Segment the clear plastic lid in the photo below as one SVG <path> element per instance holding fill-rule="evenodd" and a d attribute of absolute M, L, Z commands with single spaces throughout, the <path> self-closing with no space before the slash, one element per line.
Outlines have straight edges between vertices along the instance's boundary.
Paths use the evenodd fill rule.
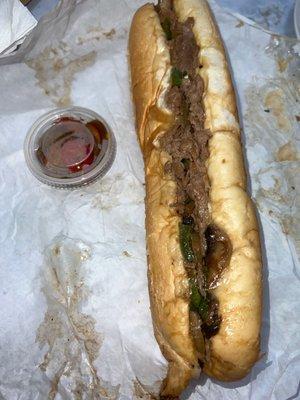
<path fill-rule="evenodd" d="M 28 166 L 33 175 L 42 182 L 51 186 L 62 188 L 73 188 L 89 184 L 95 180 L 104 176 L 110 168 L 114 160 L 116 153 L 116 142 L 113 133 L 105 120 L 96 113 L 89 109 L 78 107 L 69 107 L 71 108 L 56 109 L 42 116 L 34 123 L 27 135 L 24 144 L 24 148 L 25 158 Z"/>

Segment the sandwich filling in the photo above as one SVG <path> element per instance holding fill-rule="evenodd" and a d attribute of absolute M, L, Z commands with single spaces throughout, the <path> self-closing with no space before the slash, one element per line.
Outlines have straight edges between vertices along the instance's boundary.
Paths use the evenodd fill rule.
<path fill-rule="evenodd" d="M 209 156 L 208 143 L 211 135 L 210 131 L 204 128 L 205 115 L 202 99 L 204 91 L 204 84 L 199 73 L 201 67 L 198 56 L 200 49 L 196 42 L 193 31 L 194 19 L 189 17 L 185 22 L 180 22 L 175 13 L 172 0 L 161 0 L 155 8 L 159 16 L 161 24 L 166 36 L 167 43 L 169 48 L 172 68 L 171 75 L 171 84 L 166 96 L 166 102 L 174 116 L 174 121 L 171 127 L 160 139 L 160 145 L 171 157 L 171 161 L 165 164 L 165 174 L 172 174 L 177 186 L 177 200 L 173 205 L 181 218 L 179 226 L 180 245 L 186 271 L 189 278 L 190 322 L 190 331 L 194 339 L 195 346 L 199 354 L 199 358 L 202 362 L 206 359 L 205 341 L 217 333 L 221 323 L 221 316 L 218 310 L 218 302 L 211 290 L 215 288 L 224 268 L 229 264 L 232 250 L 230 240 L 226 233 L 220 229 L 213 223 L 209 210 L 209 195 L 210 185 L 206 168 L 206 163 Z"/>

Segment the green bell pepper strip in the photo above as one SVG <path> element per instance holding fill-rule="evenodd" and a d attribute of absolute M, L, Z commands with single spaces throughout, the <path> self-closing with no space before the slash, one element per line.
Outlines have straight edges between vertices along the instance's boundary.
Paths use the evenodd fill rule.
<path fill-rule="evenodd" d="M 178 68 L 174 67 L 173 67 L 171 73 L 171 78 L 172 86 L 176 86 L 180 87 L 182 83 L 182 79 L 183 79 L 184 75 Z"/>
<path fill-rule="evenodd" d="M 189 262 L 193 262 L 197 260 L 196 259 L 192 246 L 192 230 L 193 230 L 192 226 L 183 224 L 184 223 L 179 223 L 179 232 L 180 246 L 182 254 L 184 259 Z"/>
<path fill-rule="evenodd" d="M 202 320 L 206 320 L 208 311 L 208 303 L 206 299 L 200 294 L 199 290 L 196 285 L 193 282 L 191 285 L 191 294 L 190 298 L 191 304 L 191 308 L 193 311 L 197 311 L 200 315 L 202 319 Z"/>

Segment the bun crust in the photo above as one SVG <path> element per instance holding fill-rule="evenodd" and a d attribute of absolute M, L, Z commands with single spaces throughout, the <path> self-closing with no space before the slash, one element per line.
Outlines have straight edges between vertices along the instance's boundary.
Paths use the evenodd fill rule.
<path fill-rule="evenodd" d="M 174 0 L 174 7 L 179 20 L 184 21 L 191 16 L 195 21 L 193 31 L 200 50 L 199 54 L 200 72 L 205 87 L 203 101 L 206 116 L 205 125 L 213 134 L 209 142 L 209 155 L 207 170 L 210 183 L 210 209 L 213 222 L 227 233 L 231 241 L 233 249 L 231 260 L 214 292 L 219 302 L 219 310 L 222 320 L 219 332 L 209 340 L 209 358 L 203 369 L 207 374 L 226 381 L 239 379 L 245 376 L 259 356 L 259 341 L 261 318 L 261 259 L 258 226 L 252 202 L 246 192 L 246 181 L 235 97 L 224 49 L 218 30 L 206 1 L 202 0 Z M 169 51 L 159 19 L 153 5 L 147 4 L 138 10 L 133 19 L 129 39 L 129 48 L 133 99 L 135 104 L 137 132 L 144 157 L 146 182 L 146 222 L 149 286 L 151 306 L 155 335 L 163 353 L 169 362 L 169 370 L 161 394 L 176 396 L 183 390 L 191 377 L 199 375 L 197 356 L 189 330 L 189 311 L 188 282 L 180 251 L 178 227 L 179 218 L 171 205 L 176 200 L 176 184 L 169 175 L 164 173 L 164 165 L 171 157 L 159 147 L 159 137 L 165 133 L 172 124 L 172 115 L 163 100 L 169 85 L 171 69 Z"/>
<path fill-rule="evenodd" d="M 169 206 L 176 201 L 176 183 L 164 173 L 164 164 L 171 158 L 168 154 L 159 148 L 158 138 L 169 128 L 172 122 L 172 116 L 164 104 L 164 96 L 169 84 L 171 68 L 169 52 L 165 42 L 165 36 L 158 17 L 153 5 L 147 4 L 138 10 L 132 21 L 129 44 L 133 101 L 135 105 L 137 131 L 144 157 L 146 181 L 146 197 L 145 202 L 148 263 L 148 276 L 150 299 L 154 330 L 155 336 L 165 357 L 169 362 L 168 373 L 163 385 L 162 394 L 176 396 L 186 387 L 190 379 L 199 375 L 198 361 L 192 338 L 189 333 L 189 314 L 188 281 L 181 254 L 179 243 L 178 227 L 179 219 L 174 208 Z"/>

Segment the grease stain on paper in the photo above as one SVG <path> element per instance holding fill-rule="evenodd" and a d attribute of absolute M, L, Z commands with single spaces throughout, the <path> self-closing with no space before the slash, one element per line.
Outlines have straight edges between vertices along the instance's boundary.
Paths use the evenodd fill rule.
<path fill-rule="evenodd" d="M 258 184 L 258 189 L 255 194 L 255 200 L 260 210 L 266 214 L 268 213 L 271 219 L 277 221 L 280 225 L 283 233 L 290 236 L 294 239 L 296 250 L 300 255 L 300 217 L 299 213 L 300 205 L 300 178 L 300 165 L 295 163 L 290 163 L 281 168 L 273 164 L 268 168 L 260 170 L 254 177 Z"/>
<path fill-rule="evenodd" d="M 287 39 L 281 36 L 273 34 L 270 39 L 269 43 L 265 50 L 267 54 L 268 54 L 276 61 L 278 72 L 283 73 L 287 71 L 289 67 L 293 66 L 294 63 L 297 62 L 298 55 L 297 46 L 297 40 L 291 39 Z"/>
<path fill-rule="evenodd" d="M 128 173 L 117 173 L 114 175 L 106 176 L 95 186 L 97 189 L 92 201 L 92 208 L 98 208 L 101 210 L 109 210 L 116 207 L 126 204 L 144 204 L 144 192 L 142 186 L 136 177 L 132 173 L 126 172 Z"/>
<path fill-rule="evenodd" d="M 43 321 L 37 331 L 36 340 L 42 348 L 48 348 L 39 367 L 46 375 L 51 383 L 48 399 L 53 400 L 59 392 L 60 386 L 64 388 L 68 387 L 76 400 L 92 398 L 101 400 L 101 393 L 105 393 L 105 398 L 114 400 L 118 397 L 119 387 L 109 387 L 97 374 L 94 363 L 98 355 L 104 337 L 95 329 L 95 320 L 89 315 L 82 312 L 82 306 L 90 293 L 84 281 L 86 273 L 84 266 L 85 262 L 91 257 L 91 248 L 83 242 L 60 236 L 46 249 L 43 270 L 43 292 L 46 298 L 48 308 Z"/>
<path fill-rule="evenodd" d="M 263 26 L 264 26 L 268 29 L 270 29 L 270 24 L 275 25 L 276 25 L 280 22 L 283 12 L 283 10 L 277 5 L 272 4 L 271 6 L 262 7 L 258 9 L 259 13 L 261 16 Z"/>
<path fill-rule="evenodd" d="M 300 161 L 300 157 L 298 152 L 294 145 L 290 142 L 287 142 L 287 143 L 283 145 L 280 147 L 279 148 L 276 155 L 276 161 L 280 162 L 289 161 Z"/>
<path fill-rule="evenodd" d="M 262 166 L 253 173 L 254 198 L 260 211 L 279 224 L 284 234 L 291 236 L 295 242 L 296 250 L 300 251 L 300 212 L 300 194 L 299 129 L 298 122 L 294 115 L 299 115 L 299 99 L 300 87 L 298 79 L 294 75 L 270 80 L 262 86 L 252 85 L 246 92 L 247 107 L 244 122 L 248 132 L 247 141 L 250 146 L 264 147 Z"/>
<path fill-rule="evenodd" d="M 79 36 L 76 40 L 77 45 L 82 45 L 88 42 L 97 41 L 99 41 L 104 38 L 112 40 L 115 35 L 116 35 L 116 31 L 115 28 L 110 29 L 109 31 L 105 31 L 97 26 L 92 26 L 87 29 L 86 34 L 85 36 Z"/>
<path fill-rule="evenodd" d="M 248 87 L 246 94 L 247 109 L 245 115 L 245 124 L 248 128 L 249 134 L 248 140 L 251 145 L 257 144 L 268 140 L 270 149 L 274 148 L 274 154 L 277 149 L 288 141 L 295 142 L 297 138 L 296 132 L 298 131 L 299 125 L 295 115 L 298 115 L 300 110 L 299 96 L 300 92 L 300 81 L 295 77 L 282 77 L 275 79 L 271 79 L 265 84 L 261 86 L 254 84 Z"/>
<path fill-rule="evenodd" d="M 289 120 L 289 117 L 286 111 L 285 106 L 285 100 L 284 102 L 285 97 L 283 91 L 280 89 L 274 89 L 276 90 L 271 90 L 267 92 L 264 100 L 264 106 L 269 110 L 276 121 L 279 129 L 286 131 L 291 130 L 291 124 Z"/>
<path fill-rule="evenodd" d="M 74 56 L 70 48 L 65 42 L 61 42 L 57 47 L 47 47 L 36 57 L 26 62 L 29 67 L 35 70 L 35 75 L 40 86 L 44 91 L 58 107 L 63 107 L 71 105 L 71 93 L 72 83 L 75 75 L 79 72 L 94 64 L 96 57 L 96 51 L 91 51 L 81 56 Z"/>

